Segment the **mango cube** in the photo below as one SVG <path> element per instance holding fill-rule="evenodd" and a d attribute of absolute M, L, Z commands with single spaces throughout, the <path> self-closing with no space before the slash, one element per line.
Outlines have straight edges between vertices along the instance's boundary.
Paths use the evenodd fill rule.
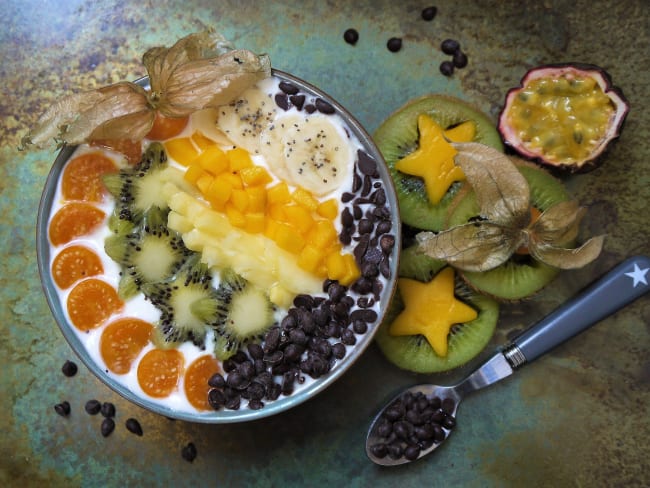
<path fill-rule="evenodd" d="M 277 227 L 275 231 L 274 240 L 279 247 L 294 254 L 299 254 L 306 243 L 300 233 L 292 226 L 286 223 L 278 222 Z"/>
<path fill-rule="evenodd" d="M 332 222 L 328 220 L 318 220 L 310 231 L 307 237 L 307 241 L 316 247 L 322 250 L 330 247 L 338 243 L 338 234 Z"/>
<path fill-rule="evenodd" d="M 251 166 L 242 168 L 239 171 L 240 176 L 245 186 L 265 185 L 271 182 L 272 178 L 264 167 L 260 166 Z"/>
<path fill-rule="evenodd" d="M 197 164 L 190 164 L 183 177 L 188 182 L 195 185 L 200 176 L 205 172 L 201 166 Z"/>
<path fill-rule="evenodd" d="M 207 148 L 216 144 L 216 142 L 210 138 L 206 136 L 200 131 L 195 131 L 191 136 L 192 142 L 201 150 L 206 150 Z"/>
<path fill-rule="evenodd" d="M 267 203 L 267 189 L 263 186 L 249 186 L 244 188 L 244 190 L 248 196 L 248 211 L 253 212 L 260 212 L 264 213 L 266 209 Z"/>
<path fill-rule="evenodd" d="M 212 184 L 215 179 L 215 177 L 207 172 L 203 172 L 198 178 L 196 182 L 196 186 L 198 187 L 202 194 L 206 195 L 208 189 Z"/>
<path fill-rule="evenodd" d="M 247 193 L 244 189 L 233 189 L 230 197 L 230 201 L 236 209 L 243 213 L 247 211 L 249 204 L 249 197 Z"/>
<path fill-rule="evenodd" d="M 297 204 L 302 206 L 311 211 L 316 211 L 318 207 L 319 203 L 317 199 L 308 191 L 302 188 L 297 188 L 291 195 L 291 199 Z"/>
<path fill-rule="evenodd" d="M 323 251 L 310 244 L 306 244 L 298 256 L 297 264 L 304 270 L 317 275 L 321 267 L 321 263 L 323 259 Z"/>
<path fill-rule="evenodd" d="M 338 213 L 338 204 L 337 200 L 332 198 L 318 204 L 317 213 L 324 218 L 331 220 L 337 219 Z"/>
<path fill-rule="evenodd" d="M 267 197 L 269 204 L 276 203 L 283 204 L 289 202 L 291 197 L 288 186 L 285 182 L 281 182 L 267 189 Z"/>
<path fill-rule="evenodd" d="M 209 147 L 196 158 L 191 164 L 198 164 L 205 170 L 215 176 L 219 175 L 229 168 L 229 163 L 225 153 L 217 146 L 215 145 Z"/>
<path fill-rule="evenodd" d="M 230 199 L 233 189 L 229 182 L 225 178 L 221 177 L 213 178 L 212 182 L 203 194 L 205 198 L 218 207 L 225 205 Z"/>
<path fill-rule="evenodd" d="M 232 226 L 237 227 L 241 227 L 239 228 L 245 227 L 246 223 L 246 216 L 240 211 L 232 204 L 228 203 L 225 207 L 225 212 L 229 222 Z"/>
<path fill-rule="evenodd" d="M 266 226 L 266 217 L 264 213 L 258 212 L 250 212 L 245 214 L 246 222 L 244 226 L 244 230 L 250 233 L 257 234 L 264 233 Z"/>
<path fill-rule="evenodd" d="M 286 216 L 287 222 L 297 228 L 302 234 L 306 234 L 314 224 L 314 220 L 311 215 L 311 212 L 299 205 L 286 205 L 284 208 L 284 213 Z"/>
<path fill-rule="evenodd" d="M 199 155 L 199 151 L 194 145 L 189 137 L 183 137 L 167 140 L 163 145 L 169 157 L 170 157 L 182 165 L 187 166 Z"/>
<path fill-rule="evenodd" d="M 253 166 L 253 163 L 249 153 L 245 149 L 241 148 L 235 148 L 228 150 L 226 154 L 229 162 L 230 171 L 235 172 L 245 168 Z"/>

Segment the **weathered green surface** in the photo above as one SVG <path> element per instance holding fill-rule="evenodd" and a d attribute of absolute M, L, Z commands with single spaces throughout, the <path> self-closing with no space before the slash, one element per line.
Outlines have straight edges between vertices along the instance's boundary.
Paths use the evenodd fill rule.
<path fill-rule="evenodd" d="M 630 254 L 650 253 L 647 209 L 650 159 L 650 5 L 644 0 L 629 1 L 461 2 L 439 1 L 436 20 L 424 23 L 419 16 L 425 2 L 255 2 L 247 1 L 123 2 L 9 0 L 3 3 L 0 36 L 1 125 L 0 130 L 0 236 L 5 256 L 0 262 L 0 408 L 0 486 L 135 486 L 139 485 L 288 486 L 649 486 L 650 300 L 644 298 L 502 383 L 467 400 L 460 409 L 459 427 L 447 445 L 423 461 L 400 468 L 380 469 L 366 460 L 362 444 L 370 417 L 388 396 L 401 387 L 425 379 L 402 373 L 388 364 L 374 347 L 335 385 L 312 400 L 284 414 L 253 423 L 221 426 L 194 425 L 157 417 L 123 401 L 82 367 L 75 378 L 65 378 L 59 370 L 63 362 L 74 355 L 54 324 L 40 288 L 34 238 L 37 205 L 55 151 L 17 152 L 19 137 L 52 100 L 65 94 L 143 75 L 139 57 L 150 46 L 173 43 L 178 37 L 207 26 L 215 27 L 240 46 L 269 53 L 274 66 L 312 82 L 339 100 L 371 131 L 392 111 L 413 97 L 432 92 L 459 95 L 496 117 L 505 93 L 532 65 L 573 60 L 605 66 L 633 106 L 623 134 L 599 170 L 568 179 L 569 189 L 589 208 L 584 234 L 609 234 L 602 258 L 581 271 L 563 274 L 554 285 L 530 301 L 505 307 L 495 342 L 535 321 L 602 272 Z M 449 36 L 459 39 L 470 59 L 469 66 L 449 79 L 439 74 L 440 42 Z M 100 418 L 87 415 L 82 406 L 90 397 L 117 403 L 117 430 L 106 440 L 99 435 Z M 196 443 L 199 454 L 193 465 L 181 460 L 180 448 L 190 440 Z M 127 432 L 122 424 L 130 415 L 139 419 L 145 432 L 141 439 Z M 73 408 L 68 420 L 56 415 L 52 406 L 66 398 Z M 355 48 L 343 43 L 342 32 L 355 26 L 361 37 Z M 403 37 L 404 49 L 392 54 L 384 46 L 391 36 Z"/>

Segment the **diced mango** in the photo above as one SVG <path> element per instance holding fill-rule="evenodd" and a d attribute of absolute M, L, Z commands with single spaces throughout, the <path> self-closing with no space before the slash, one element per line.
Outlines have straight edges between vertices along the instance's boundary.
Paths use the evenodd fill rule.
<path fill-rule="evenodd" d="M 249 204 L 249 197 L 247 193 L 244 189 L 233 189 L 230 197 L 230 201 L 236 209 L 243 213 L 247 211 Z"/>
<path fill-rule="evenodd" d="M 202 133 L 202 132 L 197 130 L 191 135 L 191 139 L 198 148 L 203 151 L 207 149 L 207 148 L 216 144 L 216 142 Z"/>
<path fill-rule="evenodd" d="M 278 222 L 274 237 L 274 240 L 279 247 L 293 254 L 297 254 L 301 251 L 305 244 L 305 241 L 297 229 L 287 223 Z"/>
<path fill-rule="evenodd" d="M 319 203 L 317 199 L 308 191 L 302 188 L 296 188 L 291 195 L 291 199 L 296 203 L 302 206 L 311 211 L 316 211 L 318 207 Z"/>
<path fill-rule="evenodd" d="M 239 147 L 231 149 L 226 152 L 229 163 L 230 171 L 234 172 L 249 167 L 253 166 L 253 163 L 249 153 L 244 149 Z"/>
<path fill-rule="evenodd" d="M 311 273 L 318 274 L 323 260 L 323 255 L 322 250 L 317 248 L 311 244 L 306 244 L 298 256 L 297 264 L 303 269 Z"/>
<path fill-rule="evenodd" d="M 243 189 L 243 185 L 241 179 L 237 173 L 227 172 L 223 173 L 218 177 L 225 179 L 230 184 L 233 189 Z"/>
<path fill-rule="evenodd" d="M 266 218 L 264 213 L 258 212 L 250 212 L 245 214 L 246 223 L 244 227 L 244 230 L 250 233 L 256 234 L 264 232 L 266 227 Z"/>
<path fill-rule="evenodd" d="M 316 210 L 319 215 L 327 219 L 334 220 L 338 215 L 338 203 L 336 199 L 332 198 L 318 204 L 317 210 Z"/>
<path fill-rule="evenodd" d="M 246 216 L 240 211 L 231 203 L 227 203 L 225 208 L 225 212 L 229 222 L 232 226 L 241 228 L 245 227 L 246 223 Z"/>
<path fill-rule="evenodd" d="M 271 182 L 272 178 L 264 167 L 260 166 L 251 166 L 242 168 L 239 171 L 240 176 L 244 185 L 248 186 L 261 185 L 265 185 Z"/>
<path fill-rule="evenodd" d="M 343 258 L 346 268 L 346 274 L 339 281 L 342 285 L 346 286 L 350 285 L 361 276 L 361 274 L 354 257 L 352 254 L 344 254 Z"/>
<path fill-rule="evenodd" d="M 296 228 L 304 235 L 309 231 L 314 224 L 314 220 L 311 215 L 311 212 L 299 205 L 286 205 L 284 208 L 284 213 L 287 219 L 287 222 Z"/>
<path fill-rule="evenodd" d="M 221 175 L 213 180 L 207 189 L 203 193 L 206 199 L 215 204 L 217 207 L 225 205 L 230 199 L 233 189 L 228 180 Z"/>
<path fill-rule="evenodd" d="M 163 144 L 168 155 L 170 157 L 182 165 L 187 166 L 199 155 L 199 151 L 194 145 L 189 137 L 182 137 L 168 140 Z"/>
<path fill-rule="evenodd" d="M 188 168 L 184 174 L 184 179 L 190 183 L 196 185 L 196 183 L 199 178 L 204 172 L 203 168 L 197 164 L 189 164 Z"/>
<path fill-rule="evenodd" d="M 287 217 L 285 211 L 286 206 L 282 204 L 272 203 L 268 205 L 267 212 L 269 217 L 279 222 L 287 223 Z"/>
<path fill-rule="evenodd" d="M 198 164 L 205 170 L 215 176 L 219 175 L 229 169 L 229 163 L 225 153 L 217 146 L 215 145 L 209 147 L 196 158 L 191 164 Z"/>
<path fill-rule="evenodd" d="M 330 247 L 333 245 L 338 243 L 338 234 L 332 222 L 328 220 L 318 220 L 310 231 L 307 237 L 307 241 L 316 247 L 322 250 Z"/>
<path fill-rule="evenodd" d="M 265 224 L 264 235 L 270 239 L 275 241 L 279 226 L 279 222 L 271 218 L 266 218 Z"/>
<path fill-rule="evenodd" d="M 269 204 L 277 203 L 282 204 L 286 203 L 290 201 L 291 197 L 288 186 L 286 182 L 281 182 L 267 189 L 267 198 Z"/>
<path fill-rule="evenodd" d="M 327 275 L 329 279 L 336 280 L 340 280 L 346 276 L 348 271 L 347 264 L 345 260 L 341 254 L 336 252 L 332 252 L 326 256 L 325 261 L 327 271 Z"/>
<path fill-rule="evenodd" d="M 215 177 L 208 173 L 204 171 L 199 177 L 196 182 L 196 186 L 198 187 L 202 194 L 206 195 L 209 188 L 212 184 L 215 179 Z"/>
<path fill-rule="evenodd" d="M 266 210 L 267 200 L 267 189 L 263 186 L 249 186 L 245 187 L 243 191 L 247 192 L 249 202 L 248 207 L 248 212 L 262 212 L 262 213 Z"/>

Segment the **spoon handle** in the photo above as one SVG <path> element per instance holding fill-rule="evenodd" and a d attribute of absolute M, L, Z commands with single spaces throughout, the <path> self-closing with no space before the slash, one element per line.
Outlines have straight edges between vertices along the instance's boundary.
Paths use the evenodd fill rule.
<path fill-rule="evenodd" d="M 515 338 L 504 353 L 514 368 L 530 362 L 630 303 L 650 290 L 650 257 L 640 255 L 626 259 L 583 291 Z"/>

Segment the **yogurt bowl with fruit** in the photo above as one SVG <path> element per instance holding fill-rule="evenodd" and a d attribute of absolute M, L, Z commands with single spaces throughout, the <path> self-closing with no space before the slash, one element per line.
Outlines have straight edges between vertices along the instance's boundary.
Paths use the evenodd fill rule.
<path fill-rule="evenodd" d="M 345 109 L 319 89 L 284 72 L 273 70 L 271 76 L 256 83 L 227 105 L 195 112 L 184 120 L 160 120 L 136 149 L 92 144 L 64 147 L 55 161 L 42 195 L 37 224 L 38 261 L 46 298 L 63 335 L 88 368 L 111 388 L 140 406 L 169 417 L 205 423 L 241 422 L 273 415 L 305 402 L 334 382 L 358 359 L 371 341 L 394 291 L 400 239 L 400 224 L 394 188 L 381 155 L 364 129 Z M 147 78 L 137 83 L 149 89 Z"/>

